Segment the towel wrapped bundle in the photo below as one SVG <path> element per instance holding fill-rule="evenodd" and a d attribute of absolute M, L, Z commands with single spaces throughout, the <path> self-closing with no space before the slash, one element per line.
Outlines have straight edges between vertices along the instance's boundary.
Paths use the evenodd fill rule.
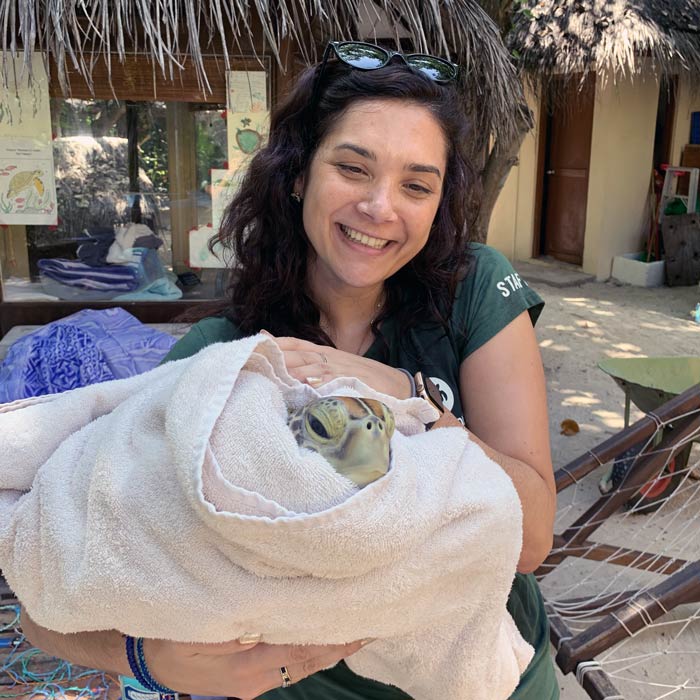
<path fill-rule="evenodd" d="M 281 353 L 272 340 L 257 336 L 210 346 L 193 357 L 167 364 L 141 376 L 0 406 L 0 440 L 4 446 L 0 475 L 0 569 L 37 623 L 62 633 L 115 628 L 131 635 L 213 643 L 259 632 L 267 643 L 341 643 L 367 637 L 377 640 L 346 660 L 355 673 L 398 686 L 417 700 L 506 700 L 532 656 L 505 608 L 521 544 L 521 508 L 510 478 L 460 429 L 450 428 L 424 432 L 424 422 L 436 419 L 436 411 L 420 398 L 401 401 L 375 392 L 356 380 L 337 379 L 318 391 L 289 377 Z M 296 409 L 321 395 L 359 395 L 383 401 L 394 413 L 397 428 L 392 441 L 392 466 L 387 475 L 361 489 L 334 470 L 318 453 L 300 449 L 287 425 L 288 408 Z"/>

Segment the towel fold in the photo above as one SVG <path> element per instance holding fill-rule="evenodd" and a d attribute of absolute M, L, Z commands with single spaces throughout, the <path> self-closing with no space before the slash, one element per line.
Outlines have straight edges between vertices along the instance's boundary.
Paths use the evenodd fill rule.
<path fill-rule="evenodd" d="M 0 476 L 0 565 L 13 589 L 38 624 L 64 632 L 117 628 L 130 635 L 212 643 L 259 632 L 267 643 L 339 643 L 369 637 L 377 640 L 346 660 L 354 672 L 399 687 L 417 700 L 505 700 L 512 692 L 532 655 L 505 608 L 521 544 L 521 508 L 510 478 L 458 427 L 424 432 L 424 423 L 436 418 L 434 409 L 420 399 L 398 400 L 379 394 L 356 380 L 338 378 L 318 391 L 289 377 L 279 348 L 264 335 L 210 346 L 196 355 L 132 378 L 0 406 L 0 440 L 4 445 Z M 332 393 L 382 399 L 395 413 L 397 430 L 392 439 L 392 465 L 388 474 L 361 490 L 334 470 L 319 454 L 299 448 L 286 424 L 287 410 Z"/>

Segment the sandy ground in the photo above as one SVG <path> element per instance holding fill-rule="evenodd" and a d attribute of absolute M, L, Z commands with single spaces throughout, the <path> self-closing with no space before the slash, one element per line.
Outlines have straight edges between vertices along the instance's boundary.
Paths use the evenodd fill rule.
<path fill-rule="evenodd" d="M 623 428 L 624 395 L 611 378 L 596 366 L 605 357 L 700 356 L 700 326 L 692 321 L 689 312 L 700 299 L 700 287 L 646 289 L 607 283 L 590 282 L 580 286 L 559 288 L 540 283 L 531 283 L 547 303 L 537 328 L 547 378 L 553 458 L 557 469 Z M 621 645 L 603 658 L 604 669 L 614 672 L 616 684 L 626 699 L 649 700 L 664 697 L 700 698 L 700 618 L 698 606 L 684 606 L 675 612 L 675 620 L 696 616 L 695 622 L 655 627 Z M 700 560 L 700 536 L 700 506 L 699 481 L 687 480 L 688 488 L 654 516 L 624 513 L 611 519 L 592 539 L 660 552 L 675 548 L 683 557 Z M 639 576 L 609 565 L 571 560 L 542 582 L 545 595 L 551 598 L 577 597 L 601 591 L 613 581 L 612 590 L 639 582 Z M 604 470 L 599 469 L 581 482 L 560 494 L 556 529 L 558 533 L 599 496 L 597 483 Z M 572 675 L 559 677 L 563 700 L 584 700 L 588 697 Z M 560 424 L 565 418 L 577 421 L 581 431 L 573 436 L 560 435 Z M 695 445 L 690 463 L 700 462 L 699 445 Z M 673 690 L 688 680 L 688 690 Z M 668 648 L 669 640 L 681 631 L 680 637 Z M 633 410 L 632 420 L 643 414 Z"/>

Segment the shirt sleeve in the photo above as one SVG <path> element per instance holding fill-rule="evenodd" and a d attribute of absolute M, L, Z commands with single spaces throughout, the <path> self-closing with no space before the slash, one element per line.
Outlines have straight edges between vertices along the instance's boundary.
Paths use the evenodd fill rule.
<path fill-rule="evenodd" d="M 174 344 L 161 363 L 187 358 L 194 355 L 205 347 L 214 343 L 235 340 L 241 337 L 236 328 L 229 320 L 221 317 L 210 317 L 202 320 L 197 323 L 181 338 Z"/>
<path fill-rule="evenodd" d="M 480 244 L 472 244 L 473 257 L 468 273 L 459 285 L 452 315 L 452 324 L 461 361 L 487 342 L 524 311 L 528 310 L 533 326 L 542 311 L 544 303 L 540 297 L 514 269 L 505 256 L 491 247 Z"/>

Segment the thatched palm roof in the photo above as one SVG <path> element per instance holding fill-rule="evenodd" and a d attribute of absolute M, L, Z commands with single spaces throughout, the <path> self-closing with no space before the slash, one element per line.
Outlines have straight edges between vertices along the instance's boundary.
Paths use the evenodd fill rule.
<path fill-rule="evenodd" d="M 251 44 L 255 28 L 261 28 L 267 51 L 278 58 L 285 39 L 291 39 L 306 62 L 316 58 L 318 49 L 329 39 L 358 38 L 352 27 L 365 6 L 364 0 L 91 0 L 0 0 L 0 23 L 3 53 L 25 47 L 25 66 L 33 46 L 49 55 L 57 68 L 60 81 L 65 80 L 66 68 L 76 70 L 89 80 L 92 58 L 99 53 L 108 61 L 122 61 L 131 50 L 146 53 L 164 76 L 177 75 L 184 57 L 191 56 L 201 85 L 207 86 L 203 55 L 221 56 L 225 64 L 229 55 L 247 53 L 240 48 Z M 472 102 L 476 127 L 481 133 L 512 128 L 520 94 L 520 84 L 497 29 L 475 0 L 373 0 L 375 7 L 386 13 L 396 37 L 409 36 L 415 51 L 446 56 L 461 64 L 464 83 Z"/>
<path fill-rule="evenodd" d="M 514 11 L 512 28 L 507 43 L 527 71 L 544 76 L 556 74 L 570 75 L 578 71 L 593 70 L 616 78 L 637 73 L 644 57 L 649 57 L 660 72 L 671 73 L 683 69 L 694 72 L 700 71 L 700 2 L 696 0 L 523 0 Z"/>

